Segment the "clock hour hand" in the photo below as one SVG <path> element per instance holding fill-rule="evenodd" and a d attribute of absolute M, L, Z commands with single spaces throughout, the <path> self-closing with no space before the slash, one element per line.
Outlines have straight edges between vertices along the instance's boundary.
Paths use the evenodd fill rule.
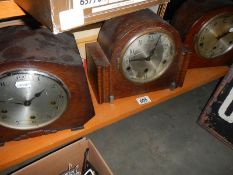
<path fill-rule="evenodd" d="M 152 56 L 153 56 L 157 48 L 159 42 L 161 38 L 161 34 L 155 44 L 154 48 L 150 51 L 149 56 L 145 57 L 141 57 L 136 59 L 131 59 L 128 61 L 146 61 L 144 60 L 149 61 L 150 61 Z M 134 57 L 137 55 L 138 55 L 137 53 Z"/>
<path fill-rule="evenodd" d="M 11 101 L 4 101 L 0 100 L 0 103 L 9 103 L 13 104 L 24 105 L 24 103 L 15 102 Z"/>
<path fill-rule="evenodd" d="M 32 102 L 35 98 L 42 96 L 40 95 L 46 90 L 44 89 L 34 95 L 30 100 L 25 100 L 24 102 L 24 106 L 30 106 Z"/>
<path fill-rule="evenodd" d="M 131 59 L 128 61 L 142 61 L 147 60 L 147 58 L 141 57 L 139 58 L 135 59 Z"/>

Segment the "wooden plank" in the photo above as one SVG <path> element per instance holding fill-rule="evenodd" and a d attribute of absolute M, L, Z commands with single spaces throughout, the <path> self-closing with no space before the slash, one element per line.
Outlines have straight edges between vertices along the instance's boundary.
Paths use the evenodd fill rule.
<path fill-rule="evenodd" d="M 12 1 L 8 0 L 9 1 L 0 1 L 0 20 L 8 18 L 16 17 L 17 16 L 21 16 L 25 15 L 25 14 L 21 8 Z"/>
<path fill-rule="evenodd" d="M 115 100 L 113 104 L 106 104 L 98 105 L 92 91 L 91 92 L 93 100 L 96 113 L 95 117 L 93 118 L 86 124 L 84 129 L 77 131 L 64 130 L 53 134 L 47 135 L 42 136 L 19 141 L 14 141 L 6 143 L 4 147 L 0 147 L 0 170 L 7 168 L 16 164 L 34 157 L 35 156 L 55 148 L 86 135 L 96 130 L 104 127 L 120 120 L 128 117 L 136 113 L 158 104 L 172 98 L 205 84 L 221 77 L 228 71 L 228 67 L 214 67 L 216 68 L 211 68 L 193 69 L 188 71 L 186 77 L 185 81 L 184 86 L 173 91 L 167 90 L 158 91 L 125 98 Z M 150 97 L 152 101 L 151 103 L 143 105 L 139 105 L 135 99 L 135 98 L 146 95 Z"/>

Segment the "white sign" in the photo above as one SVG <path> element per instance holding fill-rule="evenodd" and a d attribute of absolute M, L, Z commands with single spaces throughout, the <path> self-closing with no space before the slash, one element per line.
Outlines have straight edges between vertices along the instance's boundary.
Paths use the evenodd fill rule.
<path fill-rule="evenodd" d="M 141 105 L 146 104 L 151 102 L 151 99 L 147 96 L 143 96 L 145 97 L 140 97 L 135 100 L 139 103 L 137 104 Z"/>
<path fill-rule="evenodd" d="M 233 112 L 228 116 L 227 117 L 226 112 L 231 103 L 232 103 L 233 99 L 233 87 L 230 92 L 226 98 L 225 99 L 220 108 L 219 107 L 218 115 L 223 119 L 229 123 L 233 123 Z"/>

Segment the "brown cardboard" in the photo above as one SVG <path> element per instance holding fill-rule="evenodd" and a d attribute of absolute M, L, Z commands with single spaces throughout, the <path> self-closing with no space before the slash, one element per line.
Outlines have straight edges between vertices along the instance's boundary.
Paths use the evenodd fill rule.
<path fill-rule="evenodd" d="M 72 165 L 74 167 L 79 164 L 79 171 L 80 169 L 81 171 L 83 162 L 85 149 L 89 147 L 89 154 L 88 159 L 98 172 L 102 175 L 113 175 L 113 174 L 104 160 L 101 156 L 100 154 L 91 141 L 84 138 L 53 153 L 52 153 L 45 157 L 13 173 L 13 175 L 57 175 L 68 170 L 69 165 Z"/>
<path fill-rule="evenodd" d="M 44 25 L 53 31 L 54 34 L 64 31 L 61 27 L 61 23 L 59 15 L 61 13 L 59 12 L 70 11 L 78 6 L 76 5 L 74 8 L 74 2 L 78 2 L 82 0 L 13 0 L 27 12 Z M 84 23 L 80 25 L 71 27 L 71 28 L 65 30 L 70 30 L 82 26 L 98 22 L 114 17 L 122 15 L 153 6 L 160 5 L 159 9 L 161 9 L 161 5 L 166 7 L 166 5 L 169 1 L 169 0 L 114 0 L 105 0 L 108 4 L 97 6 L 98 7 L 103 7 L 108 5 L 117 5 L 129 2 L 133 2 L 130 4 L 118 7 L 114 6 L 114 8 L 108 9 L 101 11 L 95 12 L 93 13 L 94 8 L 96 9 L 96 7 L 93 7 L 83 9 L 84 17 Z M 77 22 L 75 16 L 74 17 L 73 23 Z M 79 16 L 77 16 L 78 21 Z M 92 0 L 88 0 L 89 2 Z M 163 14 L 160 15 L 163 16 Z"/>

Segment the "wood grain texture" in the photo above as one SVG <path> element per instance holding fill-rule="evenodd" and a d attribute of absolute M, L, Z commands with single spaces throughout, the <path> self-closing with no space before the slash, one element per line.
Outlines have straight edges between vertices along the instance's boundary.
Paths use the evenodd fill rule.
<path fill-rule="evenodd" d="M 177 31 L 160 17 L 156 15 L 149 10 L 144 10 L 109 20 L 103 24 L 99 34 L 98 41 L 100 48 L 94 50 L 99 50 L 99 52 L 103 52 L 111 65 L 110 68 L 110 82 L 105 82 L 97 89 L 106 89 L 103 84 L 110 84 L 108 94 L 115 99 L 152 91 L 170 88 L 175 88 L 183 84 L 183 81 L 187 66 L 183 64 L 187 64 L 189 63 L 183 60 L 190 58 L 182 56 L 182 47 L 179 35 Z M 169 36 L 175 44 L 175 51 L 174 58 L 171 64 L 168 68 L 162 75 L 155 79 L 149 82 L 145 83 L 137 83 L 130 81 L 126 79 L 122 72 L 121 67 L 122 56 L 125 50 L 129 44 L 135 37 L 143 35 L 147 33 L 152 33 L 161 32 L 160 29 Z M 110 97 L 109 96 L 105 102 L 109 102 Z M 90 58 L 94 56 L 93 55 L 88 54 Z M 98 79 L 102 79 L 100 76 Z"/>
<path fill-rule="evenodd" d="M 0 1 L 0 20 L 2 19 L 13 18 L 11 17 L 21 16 L 25 15 L 25 14 L 21 8 L 17 5 L 16 4 L 14 1 L 9 0 L 7 1 Z"/>
<path fill-rule="evenodd" d="M 74 37 L 71 35 L 66 33 L 54 35 L 46 28 L 39 28 L 34 30 L 27 26 L 13 26 L 0 29 L 0 40 L 1 44 L 0 53 L 0 75 L 6 72 L 21 70 L 33 70 L 45 73 L 56 77 L 62 81 L 67 89 L 69 94 L 68 106 L 65 112 L 55 121 L 48 125 L 38 129 L 26 130 L 15 130 L 0 126 L 0 144 L 12 140 L 17 140 L 29 137 L 37 136 L 42 134 L 46 134 L 69 128 L 73 130 L 78 129 L 81 127 L 95 114 L 83 66 L 81 58 L 78 51 Z"/>
<path fill-rule="evenodd" d="M 214 67 L 212 68 L 208 68 L 192 69 L 187 72 L 184 84 L 182 88 L 178 88 L 174 91 L 164 90 L 139 95 L 115 100 L 113 104 L 98 104 L 92 90 L 91 89 L 91 93 L 93 101 L 96 114 L 89 122 L 85 124 L 85 128 L 81 130 L 72 132 L 69 130 L 60 131 L 56 133 L 37 137 L 19 141 L 15 141 L 7 142 L 4 147 L 0 147 L 0 170 L 4 169 L 17 164 L 23 161 L 27 160 L 52 149 L 54 149 L 67 143 L 75 140 L 99 129 L 107 126 L 118 121 L 128 117 L 136 113 L 175 97 L 191 90 L 212 81 L 221 77 L 227 73 L 229 67 Z M 149 96 L 152 102 L 144 105 L 140 105 L 136 102 L 136 98 L 145 95 Z"/>
<path fill-rule="evenodd" d="M 108 102 L 110 99 L 110 88 L 109 90 L 110 82 L 110 64 L 108 60 L 100 47 L 97 41 L 93 43 L 90 43 L 86 44 L 87 58 L 87 70 L 90 83 L 97 98 L 97 101 L 100 103 Z"/>
<path fill-rule="evenodd" d="M 225 105 L 223 105 L 231 95 L 230 95 L 232 87 L 233 87 L 233 66 L 231 66 L 230 70 L 224 78 L 220 83 L 217 88 L 214 92 L 202 113 L 198 121 L 201 126 L 221 141 L 227 145 L 232 149 L 233 149 L 233 123 L 230 123 L 232 108 L 231 104 L 230 103 L 227 107 L 225 112 L 222 112 L 228 117 L 223 119 L 222 115 L 220 115 L 220 109 Z M 226 120 L 229 119 L 228 121 Z"/>
<path fill-rule="evenodd" d="M 182 5 L 176 12 L 171 22 L 172 25 L 178 30 L 180 34 L 184 44 L 191 52 L 190 57 L 189 68 L 208 67 L 220 66 L 229 65 L 233 62 L 232 60 L 233 54 L 233 48 L 231 51 L 227 52 L 221 56 L 219 56 L 213 59 L 207 59 L 203 57 L 196 53 L 195 48 L 195 42 L 196 36 L 200 30 L 206 23 L 208 21 L 212 18 L 218 14 L 229 12 L 233 12 L 233 5 L 232 1 L 226 0 L 218 1 L 220 0 L 207 0 L 200 2 L 197 0 L 186 0 Z"/>

